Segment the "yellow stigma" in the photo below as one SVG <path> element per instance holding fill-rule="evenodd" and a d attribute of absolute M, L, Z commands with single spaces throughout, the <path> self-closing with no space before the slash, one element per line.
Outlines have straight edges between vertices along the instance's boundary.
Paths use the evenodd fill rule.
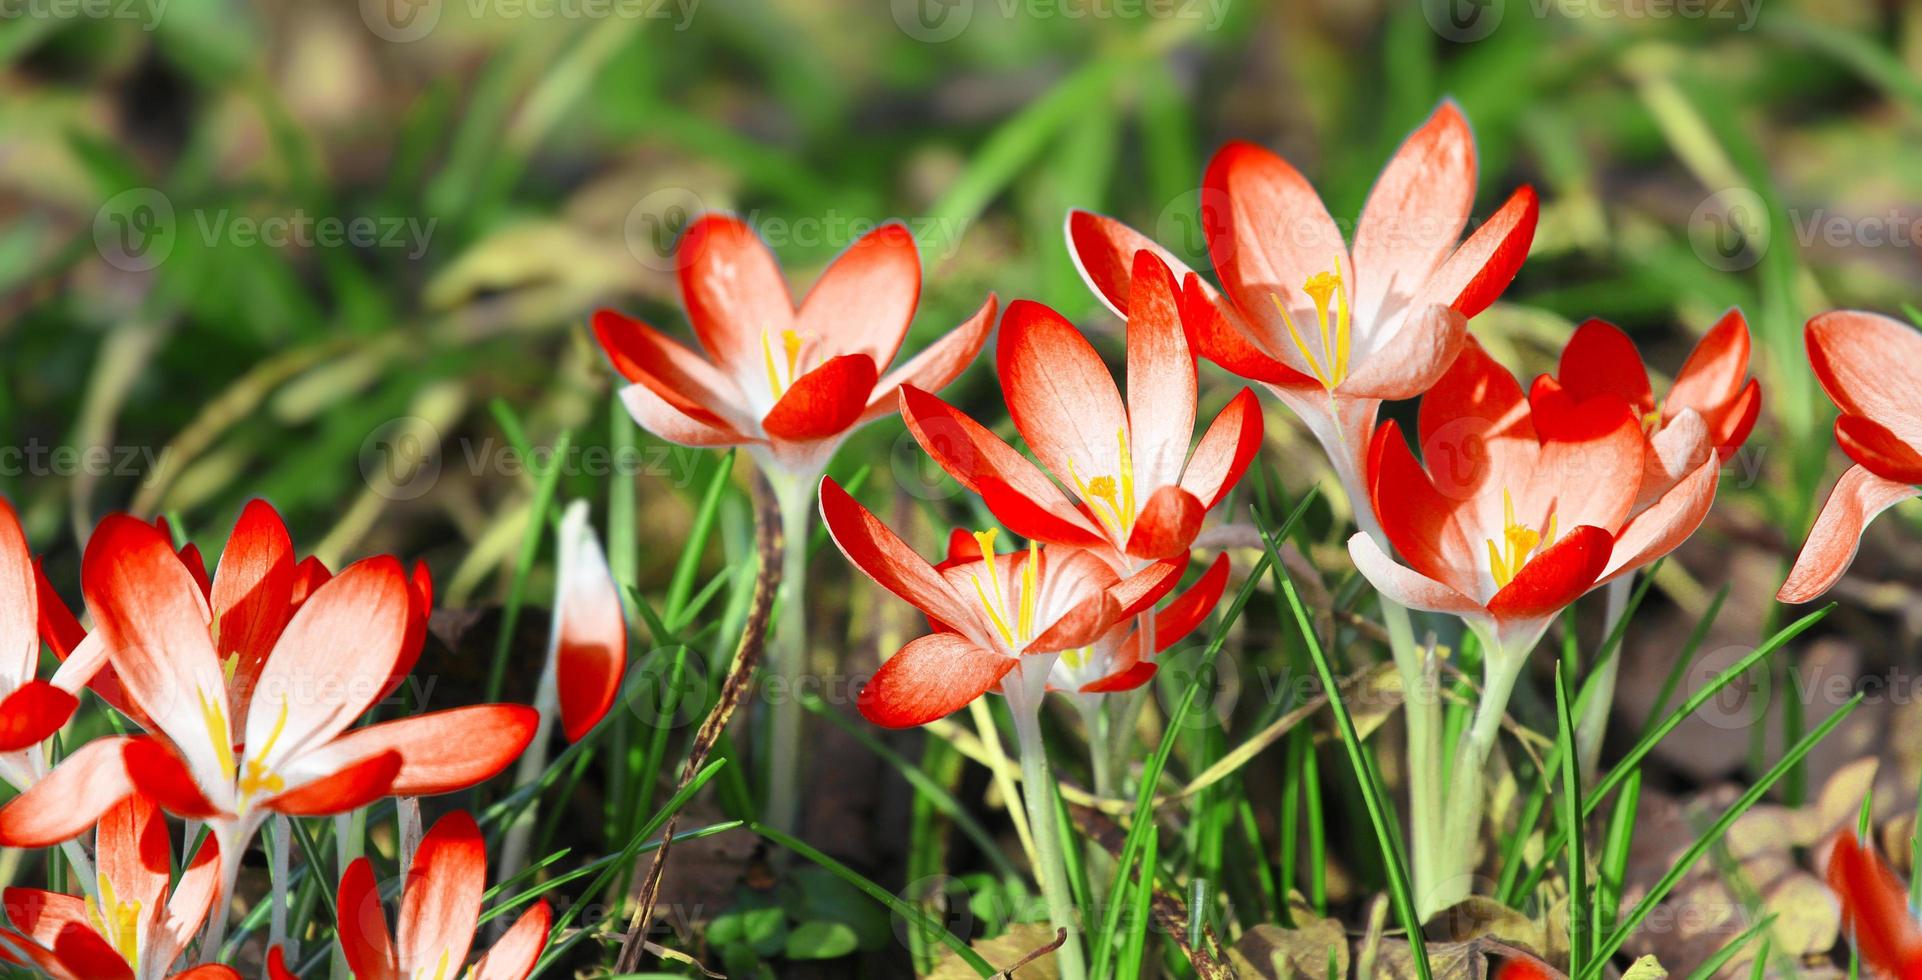
<path fill-rule="evenodd" d="M 1662 402 L 1657 402 L 1655 408 L 1642 416 L 1642 425 L 1645 435 L 1652 435 L 1661 428 L 1664 414 L 1664 408 Z"/>
<path fill-rule="evenodd" d="M 974 576 L 974 584 L 983 609 L 1005 643 L 1011 647 L 1019 647 L 1032 639 L 1037 598 L 1039 552 L 1038 543 L 1031 541 L 1026 563 L 1022 566 L 1020 594 L 1011 627 L 1007 613 L 1007 600 L 997 571 L 995 542 L 998 532 L 995 528 L 973 533 L 981 550 L 989 585 L 984 586 L 979 575 Z"/>
<path fill-rule="evenodd" d="M 1504 519 L 1503 540 L 1500 545 L 1493 539 L 1486 539 L 1490 571 L 1497 588 L 1506 587 L 1528 562 L 1531 554 L 1538 548 L 1545 550 L 1553 544 L 1556 534 L 1556 518 L 1551 514 L 1544 529 L 1541 533 L 1518 523 L 1510 492 L 1504 489 Z"/>
<path fill-rule="evenodd" d="M 778 365 L 773 343 L 773 331 L 763 331 L 762 336 L 765 370 L 771 394 L 777 401 L 797 378 L 800 355 L 805 339 L 802 334 L 792 329 L 783 329 L 780 334 L 784 358 L 784 370 Z"/>
<path fill-rule="evenodd" d="M 205 729 L 212 744 L 224 778 L 231 780 L 236 776 L 236 769 L 231 732 L 226 713 L 226 692 L 222 690 L 211 695 L 204 691 L 197 692 Z"/>
<path fill-rule="evenodd" d="M 269 794 L 277 794 L 285 790 L 285 780 L 258 760 L 269 754 L 284 730 L 288 717 L 288 705 L 283 700 L 274 728 L 256 753 L 250 746 L 249 755 L 253 757 L 246 760 L 246 774 L 238 784 L 241 806 L 243 812 L 253 797 L 264 791 Z"/>
<path fill-rule="evenodd" d="M 1311 349 L 1280 297 L 1271 294 L 1271 301 L 1281 315 L 1293 344 L 1306 361 L 1317 380 L 1327 389 L 1332 390 L 1343 382 L 1347 375 L 1351 342 L 1351 310 L 1338 256 L 1333 271 L 1318 272 L 1303 282 L 1301 289 L 1315 305 L 1320 354 Z"/>
<path fill-rule="evenodd" d="M 139 926 L 142 904 L 136 901 L 123 904 L 117 902 L 111 881 L 102 873 L 98 878 L 98 899 L 88 898 L 85 903 L 88 920 L 98 934 L 105 939 L 129 966 L 138 969 L 140 956 Z"/>
<path fill-rule="evenodd" d="M 1123 426 L 1117 430 L 1119 476 L 1101 475 L 1086 481 L 1082 480 L 1071 458 L 1069 462 L 1069 475 L 1082 499 L 1090 504 L 1098 520 L 1122 536 L 1130 534 L 1135 518 L 1135 485 L 1127 428 Z"/>

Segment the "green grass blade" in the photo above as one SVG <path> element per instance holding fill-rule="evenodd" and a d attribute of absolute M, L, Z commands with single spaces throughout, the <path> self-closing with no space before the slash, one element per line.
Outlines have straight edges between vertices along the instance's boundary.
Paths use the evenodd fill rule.
<path fill-rule="evenodd" d="M 1562 662 L 1557 662 L 1555 672 L 1555 692 L 1558 724 L 1557 747 L 1561 760 L 1562 802 L 1558 809 L 1567 843 L 1566 858 L 1570 897 L 1568 916 L 1570 949 L 1570 974 L 1579 975 L 1590 959 L 1592 938 L 1589 916 L 1583 906 L 1591 897 L 1588 888 L 1580 767 L 1574 747 L 1575 726 L 1571 708 L 1571 698 Z"/>

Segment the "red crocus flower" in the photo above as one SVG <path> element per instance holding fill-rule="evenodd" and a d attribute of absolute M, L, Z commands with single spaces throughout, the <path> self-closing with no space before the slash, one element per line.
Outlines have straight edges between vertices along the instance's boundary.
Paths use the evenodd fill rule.
<path fill-rule="evenodd" d="M 398 931 L 391 931 L 371 863 L 364 856 L 351 864 L 339 882 L 337 932 L 340 945 L 352 974 L 361 980 L 397 980 L 420 977 L 463 977 L 475 980 L 522 980 L 531 973 L 546 945 L 552 914 L 545 900 L 534 903 L 471 968 L 463 970 L 479 925 L 487 872 L 486 848 L 474 819 L 457 810 L 438 820 L 422 839 L 407 874 L 400 901 Z"/>
<path fill-rule="evenodd" d="M 1149 609 L 1177 583 L 1187 557 L 1159 561 L 1124 579 L 1104 556 L 1089 550 L 1031 543 L 1026 553 L 997 555 L 994 531 L 979 532 L 980 557 L 946 562 L 937 570 L 830 478 L 820 486 L 821 510 L 831 535 L 846 557 L 868 577 L 926 613 L 936 631 L 909 642 L 880 668 L 858 696 L 858 708 L 872 722 L 893 729 L 925 724 L 960 709 L 990 690 L 1032 657 L 1041 671 L 1052 667 L 1056 652 L 1089 646 L 1121 620 Z"/>
<path fill-rule="evenodd" d="M 636 422 L 661 438 L 690 446 L 747 446 L 762 462 L 813 479 L 850 430 L 894 411 L 896 389 L 906 382 L 927 389 L 941 389 L 972 361 L 993 325 L 996 303 L 993 297 L 969 320 L 893 371 L 881 375 L 899 351 L 916 308 L 921 284 L 920 261 L 912 236 L 899 224 L 885 224 L 859 240 L 830 265 L 796 310 L 775 258 L 746 224 L 728 215 L 708 214 L 691 225 L 678 246 L 677 261 L 685 306 L 705 358 L 642 322 L 608 309 L 595 314 L 592 327 L 616 370 L 631 383 L 621 394 Z"/>
<path fill-rule="evenodd" d="M 578 741 L 605 716 L 618 695 L 626 664 L 626 627 L 619 590 L 589 517 L 587 501 L 575 501 L 563 515 L 558 537 L 557 585 L 548 669 L 553 671 L 562 731 L 569 741 Z"/>
<path fill-rule="evenodd" d="M 1650 444 L 1638 505 L 1646 505 L 1668 491 L 1699 465 L 1695 450 L 1704 440 L 1696 424 L 1705 429 L 1706 442 L 1724 462 L 1739 449 L 1753 428 L 1762 405 L 1759 383 L 1747 375 L 1751 342 L 1746 322 L 1739 309 L 1731 309 L 1708 331 L 1685 362 L 1666 397 L 1657 400 L 1638 349 L 1623 330 L 1595 318 L 1581 324 L 1564 347 L 1556 375 L 1538 379 L 1537 387 L 1559 388 L 1579 402 L 1606 393 L 1621 397 L 1639 412 Z"/>
<path fill-rule="evenodd" d="M 1143 562 L 1187 553 L 1206 515 L 1242 475 L 1261 442 L 1262 422 L 1254 394 L 1244 387 L 1195 443 L 1196 365 L 1184 337 L 1171 272 L 1159 258 L 1145 250 L 1136 255 L 1126 348 L 1128 383 L 1125 403 L 1102 359 L 1079 331 L 1053 310 L 1028 300 L 1011 303 L 997 343 L 997 369 L 1014 425 L 1049 472 L 1074 491 L 1072 499 L 1022 455 L 965 414 L 910 384 L 902 387 L 901 410 L 908 427 L 936 463 L 982 500 L 1010 532 L 1048 542 L 1106 549 Z"/>
<path fill-rule="evenodd" d="M 1843 931 L 1852 937 L 1864 966 L 1876 975 L 1901 980 L 1922 979 L 1922 924 L 1918 924 L 1903 885 L 1870 844 L 1860 841 L 1853 833 L 1844 830 L 1830 851 L 1827 873 L 1828 883 L 1841 905 Z"/>
<path fill-rule="evenodd" d="M 1590 588 L 1641 567 L 1670 551 L 1696 529 L 1713 500 L 1719 472 L 1714 455 L 1698 444 L 1701 463 L 1654 504 L 1635 512 L 1646 447 L 1640 418 L 1626 401 L 1608 393 L 1577 402 L 1565 392 L 1545 392 L 1531 404 L 1513 378 L 1471 339 L 1456 362 L 1423 398 L 1418 413 L 1425 466 L 1415 458 L 1394 421 L 1382 425 L 1372 442 L 1368 469 L 1372 499 L 1383 529 L 1404 564 L 1396 564 L 1367 533 L 1350 538 L 1350 552 L 1359 569 L 1385 596 L 1405 606 L 1459 615 L 1482 634 L 1491 650 L 1526 654 L 1555 615 Z"/>
<path fill-rule="evenodd" d="M 1497 968 L 1493 976 L 1493 980 L 1554 980 L 1554 974 L 1546 967 L 1534 960 L 1511 957 L 1503 961 Z"/>
<path fill-rule="evenodd" d="M 267 657 L 298 609 L 332 575 L 322 562 L 312 556 L 297 560 L 290 534 L 278 512 L 265 501 L 256 499 L 245 505 L 222 550 L 215 574 L 210 579 L 198 549 L 190 543 L 178 550 L 178 558 L 200 590 L 211 614 L 232 701 L 245 705 Z M 97 634 L 90 636 L 38 568 L 40 632 L 43 640 L 63 662 L 63 670 L 92 676 L 88 686 L 113 707 L 150 731 L 155 727 L 124 690 L 110 662 L 110 653 Z M 409 579 L 414 594 L 407 637 L 382 699 L 392 692 L 413 669 L 423 649 L 433 597 L 432 575 L 424 563 L 415 564 Z M 172 539 L 164 517 L 153 522 L 161 538 Z"/>
<path fill-rule="evenodd" d="M 1153 614 L 1153 650 L 1144 655 L 1142 647 L 1147 643 L 1137 617 L 1121 620 L 1088 646 L 1063 651 L 1049 675 L 1047 689 L 1071 694 L 1096 695 L 1131 690 L 1150 681 L 1158 668 L 1152 657 L 1186 639 L 1214 609 L 1224 592 L 1232 565 L 1228 556 L 1222 553 L 1195 583 Z M 948 558 L 934 567 L 940 571 L 984 559 L 978 536 L 958 527 L 950 533 Z"/>
<path fill-rule="evenodd" d="M 41 744 L 64 725 L 78 705 L 77 692 L 90 679 L 83 662 L 61 668 L 50 681 L 37 679 L 41 648 L 38 635 L 39 605 L 36 571 L 24 533 L 10 503 L 0 498 L 0 780 L 22 790 L 46 775 L 46 761 Z"/>
<path fill-rule="evenodd" d="M 1219 150 L 1206 170 L 1199 218 L 1222 289 L 1217 291 L 1143 236 L 1114 220 L 1082 212 L 1070 213 L 1067 229 L 1071 252 L 1089 285 L 1116 311 L 1127 312 L 1132 256 L 1145 247 L 1163 256 L 1183 279 L 1185 322 L 1196 352 L 1236 374 L 1265 384 L 1298 414 L 1322 443 L 1365 528 L 1373 527 L 1362 490 L 1365 449 L 1381 401 L 1410 398 L 1426 390 L 1450 364 L 1465 335 L 1465 321 L 1490 305 L 1514 278 L 1532 242 L 1539 207 L 1534 190 L 1524 185 L 1464 242 L 1460 240 L 1474 200 L 1476 165 L 1472 133 L 1455 103 L 1446 101 L 1400 148 L 1375 183 L 1349 244 L 1307 180 L 1289 163 L 1265 149 L 1236 141 Z"/>
<path fill-rule="evenodd" d="M 383 695 L 420 622 L 417 593 L 394 558 L 362 560 L 316 588 L 283 623 L 284 599 L 262 604 L 210 602 L 165 536 L 152 525 L 117 514 L 99 524 L 83 558 L 83 590 L 118 679 L 154 734 L 98 738 L 76 751 L 44 779 L 0 810 L 0 844 L 39 847 L 73 838 L 108 808 L 138 788 L 171 812 L 209 822 L 227 854 L 239 855 L 268 811 L 307 816 L 345 812 L 387 795 L 430 795 L 462 789 L 496 774 L 526 747 L 535 726 L 535 712 L 519 705 L 484 705 L 434 712 L 350 730 L 356 720 Z M 277 636 L 250 682 L 235 682 L 264 621 Z M 222 556 L 221 574 L 226 576 L 232 554 Z"/>
<path fill-rule="evenodd" d="M 1812 318 L 1804 329 L 1811 366 L 1825 391 L 1842 412 L 1835 424 L 1836 439 L 1852 463 L 1829 495 L 1777 599 L 1789 603 L 1807 602 L 1823 594 L 1839 580 L 1852 561 L 1867 523 L 1889 507 L 1922 492 L 1922 409 L 1922 336 L 1903 322 L 1866 312 L 1834 311 Z"/>
<path fill-rule="evenodd" d="M 96 830 L 98 871 L 93 899 L 29 888 L 10 888 L 5 891 L 6 914 L 14 929 L 0 929 L 0 934 L 32 960 L 35 967 L 60 980 L 158 980 L 163 977 L 240 980 L 240 973 L 223 965 L 205 965 L 174 974 L 172 969 L 207 917 L 215 899 L 221 857 L 217 841 L 207 840 L 188 863 L 177 886 L 170 887 L 172 855 L 167 826 L 155 802 L 137 793 L 112 807 L 101 819 Z"/>

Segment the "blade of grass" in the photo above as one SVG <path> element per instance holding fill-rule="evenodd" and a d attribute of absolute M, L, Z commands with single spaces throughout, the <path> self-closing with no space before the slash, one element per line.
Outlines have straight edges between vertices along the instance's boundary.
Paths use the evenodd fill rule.
<path fill-rule="evenodd" d="M 1567 840 L 1566 860 L 1570 899 L 1568 914 L 1570 950 L 1570 974 L 1580 974 L 1590 959 L 1592 938 L 1591 923 L 1581 905 L 1590 898 L 1588 888 L 1580 768 L 1574 748 L 1575 724 L 1571 708 L 1571 698 L 1562 662 L 1558 661 L 1555 670 L 1555 691 L 1558 726 L 1557 749 L 1561 757 L 1562 800 L 1559 813 Z"/>
<path fill-rule="evenodd" d="M 558 440 L 550 464 L 539 475 L 529 507 L 529 518 L 520 550 L 511 578 L 501 626 L 488 676 L 486 701 L 493 702 L 500 701 L 510 651 L 522 604 L 527 578 L 538 555 L 547 525 L 542 516 L 548 513 L 559 477 L 569 453 L 571 433 L 563 433 Z"/>

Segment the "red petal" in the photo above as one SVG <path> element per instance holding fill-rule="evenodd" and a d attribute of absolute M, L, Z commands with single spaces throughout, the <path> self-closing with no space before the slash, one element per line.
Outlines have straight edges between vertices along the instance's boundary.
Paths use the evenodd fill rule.
<path fill-rule="evenodd" d="M 1127 419 L 1134 478 L 1138 487 L 1164 487 L 1178 481 L 1193 437 L 1196 414 L 1197 375 L 1195 361 L 1185 339 L 1175 282 L 1164 262 L 1145 249 L 1135 257 L 1133 290 L 1126 334 Z"/>
<path fill-rule="evenodd" d="M 63 760 L 52 772 L 0 809 L 0 844 L 11 847 L 46 847 L 72 839 L 92 828 L 106 811 L 135 790 L 123 753 L 127 745 L 143 740 L 125 736 L 95 738 Z"/>
<path fill-rule="evenodd" d="M 260 805 L 280 813 L 295 816 L 323 816 L 349 812 L 390 795 L 400 795 L 393 790 L 403 764 L 402 756 L 398 752 L 388 751 L 350 764 L 329 775 L 309 781 L 263 801 Z"/>
<path fill-rule="evenodd" d="M 1134 663 L 1107 676 L 1083 685 L 1078 690 L 1083 693 L 1112 693 L 1137 689 L 1152 679 L 1158 669 L 1158 665 L 1151 661 L 1139 660 Z"/>
<path fill-rule="evenodd" d="M 532 739 L 539 715 L 523 705 L 486 704 L 440 711 L 376 724 L 349 732 L 324 748 L 328 755 L 341 760 L 364 759 L 390 748 L 402 755 L 402 764 L 389 795 L 428 796 L 461 790 L 497 775 L 518 757 Z"/>
<path fill-rule="evenodd" d="M 103 814 L 96 832 L 97 851 L 96 860 L 99 874 L 112 884 L 116 899 L 121 902 L 138 902 L 144 908 L 150 909 L 161 900 L 170 883 L 172 857 L 166 822 L 153 801 L 136 792 Z"/>
<path fill-rule="evenodd" d="M 1410 134 L 1380 174 L 1363 207 L 1354 236 L 1353 254 L 1355 321 L 1368 324 L 1416 294 L 1459 241 L 1475 196 L 1476 155 L 1473 136 L 1457 105 L 1445 100 L 1422 126 Z"/>
<path fill-rule="evenodd" d="M 1190 561 L 1189 556 L 1185 553 L 1154 562 L 1108 587 L 1108 593 L 1117 601 L 1116 620 L 1131 618 L 1150 609 L 1177 586 Z"/>
<path fill-rule="evenodd" d="M 1445 305 L 1431 304 L 1409 310 L 1393 335 L 1378 349 L 1357 364 L 1347 378 L 1337 386 L 1336 394 L 1343 397 L 1398 400 L 1416 397 L 1429 389 L 1455 361 L 1467 338 L 1465 317 Z"/>
<path fill-rule="evenodd" d="M 1549 547 L 1530 559 L 1508 584 L 1500 589 L 1487 603 L 1488 611 L 1499 620 L 1537 620 L 1555 615 L 1594 585 L 1606 566 L 1614 543 L 1612 536 L 1600 528 L 1583 525 L 1574 528 Z"/>
<path fill-rule="evenodd" d="M 1183 283 L 1182 319 L 1189 343 L 1196 356 L 1208 359 L 1232 374 L 1251 380 L 1287 388 L 1322 387 L 1318 380 L 1271 356 L 1254 340 L 1238 314 L 1232 314 L 1196 274 L 1188 273 Z"/>
<path fill-rule="evenodd" d="M 587 504 L 581 500 L 570 508 L 563 522 L 559 579 L 555 609 L 556 675 L 563 732 L 570 741 L 578 741 L 608 712 L 619 692 L 626 663 L 626 628 L 619 590 L 593 528 L 587 522 Z"/>
<path fill-rule="evenodd" d="M 36 561 L 34 569 L 39 631 L 42 640 L 51 648 L 58 659 L 65 661 L 87 636 L 86 632 L 47 577 L 40 563 Z"/>
<path fill-rule="evenodd" d="M 761 423 L 763 430 L 773 438 L 799 442 L 822 439 L 837 435 L 854 425 L 865 409 L 877 379 L 875 361 L 864 353 L 835 356 L 798 378 L 766 414 Z"/>
<path fill-rule="evenodd" d="M 804 299 L 795 318 L 795 328 L 804 336 L 820 338 L 826 349 L 839 354 L 866 354 L 876 366 L 887 366 L 896 356 L 917 307 L 923 276 L 914 237 L 899 223 L 886 223 L 861 237 L 826 268 Z"/>
<path fill-rule="evenodd" d="M 1913 445 L 1922 445 L 1922 407 L 1914 395 L 1922 380 L 1922 335 L 1908 325 L 1881 315 L 1837 310 L 1811 319 L 1804 332 L 1811 366 L 1831 399 L 1847 414 L 1866 417 Z"/>
<path fill-rule="evenodd" d="M 1128 420 L 1120 395 L 1104 362 L 1078 330 L 1053 310 L 1032 301 L 1020 300 L 1011 303 L 1002 323 L 996 351 L 997 368 L 1008 409 L 1016 427 L 1044 467 L 1056 475 L 1090 481 L 1103 476 L 1119 479 L 1121 438 Z"/>
<path fill-rule="evenodd" d="M 233 675 L 233 689 L 241 694 L 236 701 L 244 704 L 265 661 L 293 613 L 292 597 L 295 568 L 293 546 L 283 520 L 267 502 L 258 499 L 250 501 L 243 509 L 221 555 L 212 585 L 211 601 L 216 652 L 221 658 L 239 657 Z"/>
<path fill-rule="evenodd" d="M 794 312 L 786 284 L 772 254 L 749 227 L 734 216 L 707 213 L 687 228 L 676 254 L 684 302 L 699 342 L 723 372 L 737 376 L 747 372 L 760 375 L 762 338 L 767 331 L 777 335 L 793 325 Z"/>
<path fill-rule="evenodd" d="M 1225 591 L 1231 564 L 1228 554 L 1224 553 L 1217 556 L 1206 572 L 1196 582 L 1157 613 L 1154 620 L 1154 653 L 1160 653 L 1185 639 L 1214 610 Z"/>
<path fill-rule="evenodd" d="M 1627 401 L 1641 413 L 1653 411 L 1656 406 L 1645 365 L 1634 342 L 1620 328 L 1599 319 L 1590 319 L 1579 326 L 1562 351 L 1556 379 L 1575 401 L 1582 401 L 1606 394 L 1617 396 Z"/>
<path fill-rule="evenodd" d="M 890 371 L 876 382 L 868 404 L 859 421 L 864 423 L 887 415 L 897 408 L 897 393 L 910 386 L 927 391 L 940 391 L 971 364 L 984 345 L 995 322 L 998 305 L 996 297 L 991 294 L 981 308 L 969 319 L 925 348 L 904 364 Z"/>
<path fill-rule="evenodd" d="M 690 446 L 719 446 L 736 445 L 763 441 L 748 436 L 731 425 L 697 419 L 671 404 L 645 385 L 635 384 L 621 389 L 619 395 L 630 414 L 641 427 L 667 441 Z"/>
<path fill-rule="evenodd" d="M 831 537 L 851 562 L 877 583 L 938 621 L 957 626 L 975 620 L 972 609 L 957 596 L 940 574 L 871 513 L 831 479 L 824 479 L 820 489 L 820 508 Z"/>
<path fill-rule="evenodd" d="M 733 382 L 700 356 L 650 326 L 609 308 L 596 311 L 591 321 L 594 334 L 616 370 L 630 381 L 644 386 L 669 405 L 694 420 L 716 427 L 731 428 L 732 407 L 740 403 L 741 394 Z"/>
<path fill-rule="evenodd" d="M 1447 304 L 1470 320 L 1492 304 L 1510 284 L 1529 252 L 1538 219 L 1539 203 L 1533 187 L 1525 185 L 1515 191 L 1504 205 L 1472 234 L 1436 271 L 1424 291 L 1427 301 Z"/>
<path fill-rule="evenodd" d="M 1890 976 L 1907 979 L 1922 975 L 1922 927 L 1918 926 L 1901 883 L 1870 846 L 1858 840 L 1854 834 L 1844 830 L 1831 850 L 1827 872 L 1828 883 L 1841 905 L 1843 931 L 1851 935 L 1865 964 Z"/>
<path fill-rule="evenodd" d="M 1213 509 L 1240 479 L 1260 447 L 1263 434 L 1263 423 L 1260 406 L 1252 390 L 1243 388 L 1213 421 L 1198 443 L 1181 476 L 1180 486 L 1199 499 L 1205 509 Z"/>
<path fill-rule="evenodd" d="M 243 744 L 260 747 L 272 743 L 273 749 L 262 761 L 273 767 L 299 746 L 323 744 L 347 728 L 382 695 L 414 627 L 416 593 L 398 561 L 387 555 L 358 561 L 322 586 L 298 611 L 273 650 L 242 713 Z"/>
<path fill-rule="evenodd" d="M 1447 489 L 1444 493 L 1412 454 L 1398 424 L 1392 420 L 1379 427 L 1369 447 L 1368 479 L 1372 505 L 1393 548 L 1416 573 L 1462 595 L 1476 595 L 1478 577 L 1471 570 L 1479 554 L 1463 539 L 1454 516 L 1473 501 L 1481 483 L 1486 480 L 1487 457 L 1472 427 L 1462 430 L 1466 440 L 1459 445 L 1449 440 L 1451 433 L 1438 428 L 1435 442 L 1424 452 L 1443 473 Z M 1383 589 L 1383 580 L 1370 576 L 1378 589 Z M 1430 597 L 1427 601 L 1432 605 L 1443 597 Z"/>
<path fill-rule="evenodd" d="M 984 694 L 1019 662 L 1015 659 L 980 647 L 955 633 L 938 633 L 914 639 L 888 659 L 860 691 L 856 703 L 862 714 L 877 725 L 890 728 L 904 728 L 922 725 L 953 713 Z"/>
<path fill-rule="evenodd" d="M 473 967 L 473 980 L 525 980 L 532 972 L 545 948 L 551 928 L 551 910 L 545 901 L 539 901 L 527 910 L 515 923 Z"/>
<path fill-rule="evenodd" d="M 1066 543 L 1103 542 L 1107 538 L 1033 463 L 973 419 L 933 395 L 909 384 L 900 389 L 900 411 L 910 432 L 935 463 L 967 489 L 988 498 L 991 484 L 996 486 L 995 494 L 1016 509 L 1014 514 L 1001 513 L 994 498 L 985 502 L 1001 521 L 1026 520 L 1027 528 L 1008 524 L 1010 530 L 1022 536 Z M 1023 516 L 1039 510 L 1031 519 Z"/>
<path fill-rule="evenodd" d="M 1751 345 L 1749 330 L 1741 310 L 1732 308 L 1723 315 L 1700 340 L 1678 373 L 1664 403 L 1664 415 L 1669 418 L 1685 408 L 1693 408 L 1709 422 L 1712 431 L 1719 431 L 1724 417 L 1744 392 L 1745 384 L 1752 385 L 1747 376 Z M 1719 445 L 1730 444 L 1724 435 Z"/>
<path fill-rule="evenodd" d="M 1179 278 L 1191 275 L 1186 264 L 1145 236 L 1113 218 L 1075 209 L 1069 211 L 1066 223 L 1066 234 L 1071 258 L 1093 292 L 1118 316 L 1127 317 L 1134 264 L 1138 253 L 1145 250 L 1155 255 Z M 1207 293 L 1211 301 L 1217 296 L 1209 287 Z"/>
<path fill-rule="evenodd" d="M 1009 532 L 1024 538 L 1079 547 L 1107 547 L 1111 544 L 1107 535 L 1087 528 L 1094 522 L 1079 510 L 1069 510 L 1065 500 L 1060 508 L 1074 516 L 1064 517 L 1057 511 L 1043 506 L 996 477 L 988 476 L 980 478 L 975 489 L 987 507 Z"/>
<path fill-rule="evenodd" d="M 1225 289 L 1245 316 L 1259 319 L 1268 337 L 1286 337 L 1273 303 L 1300 296 L 1299 289 L 1311 276 L 1337 267 L 1352 269 L 1343 236 L 1311 185 L 1296 169 L 1277 155 L 1247 142 L 1230 142 L 1214 155 L 1203 178 L 1203 226 L 1213 263 Z M 1282 353 L 1285 360 L 1296 371 L 1306 371 L 1306 363 L 1297 362 L 1292 347 Z M 1279 344 L 1265 344 L 1271 350 L 1281 349 Z"/>
<path fill-rule="evenodd" d="M 155 738 L 134 738 L 125 745 L 123 752 L 125 768 L 134 786 L 168 812 L 184 817 L 205 820 L 221 815 L 221 810 L 209 801 L 187 765 L 171 748 Z"/>
<path fill-rule="evenodd" d="M 1846 471 L 1831 492 L 1816 519 L 1788 577 L 1778 592 L 1777 599 L 1785 603 L 1803 603 L 1818 597 L 1834 585 L 1847 570 L 1859 545 L 1860 538 L 1870 521 L 1888 507 L 1922 493 L 1913 485 L 1887 480 L 1858 465 Z"/>
<path fill-rule="evenodd" d="M 337 931 L 342 952 L 354 976 L 371 980 L 386 980 L 399 977 L 399 965 L 376 878 L 370 862 L 364 857 L 352 862 L 340 880 L 337 895 Z"/>
<path fill-rule="evenodd" d="M 276 945 L 269 948 L 267 968 L 268 967 L 269 980 L 300 980 L 286 966 L 284 954 L 280 946 Z"/>
<path fill-rule="evenodd" d="M 486 853 L 478 826 L 469 814 L 456 810 L 438 820 L 421 841 L 406 878 L 396 930 L 396 941 L 403 970 L 431 970 L 439 956 L 445 954 L 450 964 L 463 964 L 478 924 L 487 871 Z"/>
<path fill-rule="evenodd" d="M 1383 597 L 1405 607 L 1455 615 L 1473 620 L 1487 615 L 1487 609 L 1454 586 L 1393 561 L 1370 534 L 1357 532 L 1349 540 L 1349 553 L 1358 570 Z"/>
<path fill-rule="evenodd" d="M 1162 486 L 1151 495 L 1138 516 L 1127 543 L 1127 552 L 1131 557 L 1150 560 L 1186 555 L 1206 515 L 1206 504 L 1187 491 L 1177 486 Z"/>
<path fill-rule="evenodd" d="M 1922 453 L 1895 433 L 1868 418 L 1847 414 L 1837 417 L 1834 428 L 1838 444 L 1850 459 L 1886 479 L 1909 484 L 1922 483 Z"/>
<path fill-rule="evenodd" d="M 40 744 L 60 729 L 79 705 L 74 695 L 45 681 L 31 680 L 0 700 L 0 752 L 20 751 Z"/>
<path fill-rule="evenodd" d="M 40 615 L 38 611 L 38 581 L 26 539 L 11 504 L 0 497 L 0 685 L 11 686 L 35 677 L 40 651 Z"/>

